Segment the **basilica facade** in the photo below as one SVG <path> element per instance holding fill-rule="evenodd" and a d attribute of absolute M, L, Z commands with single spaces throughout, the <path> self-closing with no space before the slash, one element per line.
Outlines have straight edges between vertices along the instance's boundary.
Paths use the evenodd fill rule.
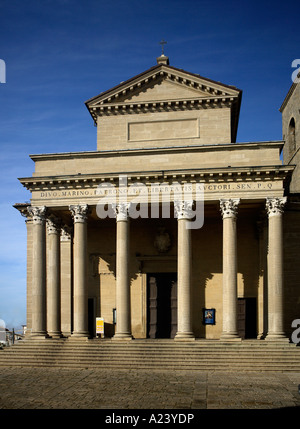
<path fill-rule="evenodd" d="M 31 193 L 31 203 L 19 203 L 14 205 L 26 218 L 27 238 L 27 334 L 33 337 L 74 337 L 93 338 L 96 334 L 96 318 L 104 319 L 104 336 L 116 341 L 144 338 L 170 338 L 176 341 L 193 341 L 200 338 L 238 342 L 248 338 L 269 341 L 289 341 L 292 321 L 300 316 L 299 262 L 300 240 L 298 151 L 300 146 L 299 85 L 293 84 L 282 105 L 283 140 L 240 143 L 236 141 L 242 94 L 240 89 L 170 66 L 168 57 L 161 55 L 154 66 L 140 74 L 88 100 L 86 106 L 97 128 L 97 149 L 92 151 L 30 155 L 36 166 L 32 176 L 18 179 Z"/>

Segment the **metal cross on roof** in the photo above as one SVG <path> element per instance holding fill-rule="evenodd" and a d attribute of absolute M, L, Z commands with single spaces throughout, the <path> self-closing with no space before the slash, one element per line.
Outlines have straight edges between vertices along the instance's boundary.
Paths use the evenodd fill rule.
<path fill-rule="evenodd" d="M 162 55 L 164 55 L 164 45 L 168 43 L 163 39 L 158 43 L 161 44 L 162 48 Z"/>

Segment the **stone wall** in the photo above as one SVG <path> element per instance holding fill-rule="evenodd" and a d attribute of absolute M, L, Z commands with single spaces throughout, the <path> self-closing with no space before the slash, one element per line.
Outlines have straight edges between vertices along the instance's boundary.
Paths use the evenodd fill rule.
<path fill-rule="evenodd" d="M 285 330 L 289 335 L 293 330 L 290 325 L 294 319 L 300 319 L 300 204 L 293 202 L 293 198 L 291 198 L 284 215 L 284 229 L 283 227 L 284 235 L 284 312 Z"/>
<path fill-rule="evenodd" d="M 300 85 L 297 84 L 282 112 L 282 132 L 285 143 L 283 149 L 283 164 L 289 164 L 296 165 L 292 178 L 290 186 L 290 192 L 295 193 L 300 192 Z M 293 123 L 296 127 L 294 129 Z"/>
<path fill-rule="evenodd" d="M 217 108 L 215 109 L 204 109 L 200 111 L 194 110 L 180 112 L 156 112 L 144 114 L 127 114 L 115 116 L 104 116 L 98 117 L 97 140 L 97 150 L 112 150 L 145 148 L 164 147 L 183 146 L 208 144 L 227 143 L 231 143 L 231 117 L 230 108 Z"/>

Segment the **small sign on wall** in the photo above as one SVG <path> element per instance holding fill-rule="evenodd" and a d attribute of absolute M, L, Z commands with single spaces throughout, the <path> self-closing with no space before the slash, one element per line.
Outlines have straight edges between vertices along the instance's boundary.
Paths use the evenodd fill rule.
<path fill-rule="evenodd" d="M 215 323 L 215 309 L 202 309 L 203 311 L 203 324 L 208 325 L 214 325 Z"/>
<path fill-rule="evenodd" d="M 104 318 L 96 318 L 96 333 L 97 337 L 99 335 L 104 338 Z"/>

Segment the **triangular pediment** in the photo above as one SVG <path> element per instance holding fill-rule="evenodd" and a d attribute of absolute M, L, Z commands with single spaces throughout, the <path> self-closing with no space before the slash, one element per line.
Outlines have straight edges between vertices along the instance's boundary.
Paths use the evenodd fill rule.
<path fill-rule="evenodd" d="M 155 102 L 183 100 L 207 99 L 211 98 L 216 99 L 221 99 L 225 97 L 238 97 L 240 91 L 236 88 L 206 79 L 200 76 L 183 71 L 167 65 L 160 65 L 153 68 L 146 72 L 118 85 L 110 90 L 104 92 L 86 102 L 87 107 L 90 109 L 108 105 L 113 106 L 119 105 L 123 103 Z"/>
<path fill-rule="evenodd" d="M 208 94 L 204 91 L 191 87 L 189 87 L 181 83 L 175 82 L 170 79 L 165 77 L 157 79 L 155 82 L 150 82 L 150 84 L 142 86 L 126 96 L 121 97 L 118 101 L 129 102 L 146 102 L 174 100 L 187 99 L 193 99 L 201 97 L 207 97 Z"/>
<path fill-rule="evenodd" d="M 233 86 L 223 84 L 183 70 L 164 64 L 159 64 L 146 71 L 92 98 L 85 103 L 96 125 L 99 116 L 108 115 L 117 115 L 127 113 L 142 113 L 158 111 L 169 111 L 191 109 L 226 107 L 231 109 L 232 137 L 235 141 L 239 114 L 242 91 Z"/>

